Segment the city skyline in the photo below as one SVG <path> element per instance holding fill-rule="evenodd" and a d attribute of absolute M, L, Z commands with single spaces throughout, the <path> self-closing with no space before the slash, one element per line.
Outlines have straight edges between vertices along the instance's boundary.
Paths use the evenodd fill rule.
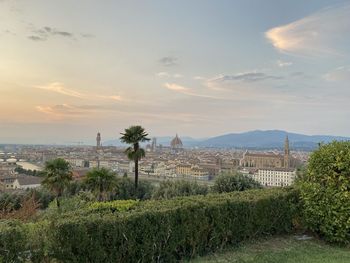
<path fill-rule="evenodd" d="M 350 1 L 292 1 L 288 2 L 264 1 L 179 1 L 175 3 L 168 1 L 138 2 L 106 1 L 102 4 L 97 1 L 17 1 L 1 0 L 0 5 L 0 50 L 2 57 L 0 64 L 0 117 L 1 143 L 61 143 L 69 141 L 90 141 L 99 130 L 104 138 L 119 138 L 119 132 L 133 124 L 141 124 L 153 136 L 171 136 L 175 134 L 200 138 L 259 129 L 264 130 L 278 129 L 307 134 L 322 134 L 342 136 L 350 136 L 350 125 L 347 121 L 350 111 L 347 102 L 350 97 L 349 83 L 350 79 Z"/>

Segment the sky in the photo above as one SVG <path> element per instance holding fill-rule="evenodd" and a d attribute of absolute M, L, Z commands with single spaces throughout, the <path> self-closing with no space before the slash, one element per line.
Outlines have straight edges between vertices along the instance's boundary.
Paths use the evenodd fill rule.
<path fill-rule="evenodd" d="M 161 0 L 129 1 L 69 0 L 50 1 L 42 0 L 0 0 L 0 143 L 59 143 L 94 142 L 98 130 L 102 135 L 102 140 L 117 139 L 124 128 L 136 124 L 144 126 L 151 136 L 179 135 L 200 138 L 259 129 L 265 130 L 276 129 L 307 134 L 320 134 L 350 136 L 350 1 L 300 0 L 242 0 L 233 1 L 179 0 L 175 1 Z"/>

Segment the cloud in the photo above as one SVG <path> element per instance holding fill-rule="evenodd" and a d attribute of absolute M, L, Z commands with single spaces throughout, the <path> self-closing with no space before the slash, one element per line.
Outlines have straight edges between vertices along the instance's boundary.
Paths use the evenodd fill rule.
<path fill-rule="evenodd" d="M 220 83 L 227 82 L 255 82 L 267 80 L 276 80 L 281 79 L 284 77 L 270 75 L 260 72 L 248 72 L 244 73 L 240 73 L 233 75 L 220 75 L 211 79 L 207 80 L 210 82 Z"/>
<path fill-rule="evenodd" d="M 34 24 L 29 24 L 29 28 L 30 34 L 27 38 L 33 41 L 45 41 L 51 38 L 56 37 L 60 37 L 69 39 L 73 39 L 75 40 L 80 37 L 83 38 L 91 38 L 95 37 L 94 35 L 86 33 L 75 34 L 71 32 L 57 29 L 57 28 L 46 26 L 38 28 L 33 25 Z"/>
<path fill-rule="evenodd" d="M 293 65 L 293 63 L 291 62 L 287 62 L 279 60 L 277 60 L 277 65 L 280 67 L 287 67 Z"/>
<path fill-rule="evenodd" d="M 168 56 L 161 58 L 159 61 L 162 65 L 167 67 L 172 66 L 178 65 L 177 64 L 177 60 L 179 60 L 175 57 Z"/>
<path fill-rule="evenodd" d="M 85 33 L 80 34 L 81 37 L 86 38 L 94 38 L 95 36 L 96 35 Z"/>
<path fill-rule="evenodd" d="M 159 72 L 155 75 L 159 77 L 172 78 L 181 78 L 184 76 L 181 74 L 177 73 L 171 74 L 167 72 Z"/>
<path fill-rule="evenodd" d="M 266 38 L 271 42 L 274 47 L 280 51 L 297 55 L 310 56 L 339 55 L 339 49 L 343 45 L 345 45 L 348 40 L 347 36 L 350 34 L 350 5 L 348 4 L 326 9 L 291 23 L 284 25 L 272 28 L 265 33 Z"/>
<path fill-rule="evenodd" d="M 104 96 L 100 95 L 102 96 L 97 96 L 100 98 L 113 100 L 118 101 L 122 101 L 123 99 L 121 96 L 117 95 Z"/>
<path fill-rule="evenodd" d="M 339 81 L 350 81 L 350 66 L 341 66 L 343 67 L 339 67 L 331 71 L 324 75 L 324 78 L 328 81 L 332 82 Z"/>
<path fill-rule="evenodd" d="M 77 91 L 64 87 L 64 84 L 57 82 L 53 82 L 55 83 L 51 83 L 45 86 L 35 86 L 35 88 L 36 88 L 49 91 L 58 93 L 64 95 L 72 97 L 80 98 L 81 99 L 86 98 L 86 95 L 83 94 Z"/>
<path fill-rule="evenodd" d="M 175 91 L 179 91 L 180 92 L 185 93 L 190 91 L 191 90 L 183 86 L 173 83 L 165 83 L 164 85 L 167 89 Z"/>
<path fill-rule="evenodd" d="M 47 26 L 45 26 L 41 28 L 35 28 L 32 24 L 31 27 L 31 31 L 32 35 L 28 36 L 29 39 L 35 41 L 43 41 L 47 40 L 51 37 L 56 36 L 60 36 L 66 38 L 74 38 L 74 34 L 70 32 L 66 31 L 58 30 L 58 29 Z"/>
<path fill-rule="evenodd" d="M 166 72 L 160 72 L 156 74 L 156 76 L 161 77 L 170 77 L 170 74 Z"/>
<path fill-rule="evenodd" d="M 194 90 L 183 86 L 175 83 L 165 83 L 164 86 L 166 88 L 173 91 L 184 94 L 190 96 L 205 98 L 219 100 L 226 100 L 226 98 L 219 97 L 210 95 L 202 94 L 195 92 Z"/>
<path fill-rule="evenodd" d="M 41 86 L 34 86 L 34 89 L 35 88 L 52 92 L 58 93 L 66 96 L 73 97 L 81 99 L 104 99 L 117 101 L 121 101 L 124 99 L 119 95 L 100 95 L 87 93 L 83 93 L 66 87 L 63 83 L 58 82 L 54 82 L 47 85 Z"/>
<path fill-rule="evenodd" d="M 36 106 L 36 110 L 42 113 L 53 116 L 54 117 L 59 119 L 65 117 L 69 116 L 70 117 L 81 117 L 81 115 L 87 114 L 87 110 L 79 109 L 79 107 L 74 106 L 66 104 L 58 104 L 60 105 L 48 106 Z"/>
<path fill-rule="evenodd" d="M 29 39 L 33 41 L 44 41 L 47 39 L 45 38 L 33 35 L 29 36 L 28 35 L 28 39 Z"/>

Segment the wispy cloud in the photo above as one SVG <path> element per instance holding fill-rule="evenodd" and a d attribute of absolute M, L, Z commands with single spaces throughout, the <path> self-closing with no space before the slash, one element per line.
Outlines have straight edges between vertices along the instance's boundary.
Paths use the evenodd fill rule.
<path fill-rule="evenodd" d="M 92 34 L 86 33 L 79 33 L 75 34 L 75 33 L 64 30 L 61 30 L 53 27 L 47 26 L 41 27 L 37 27 L 30 23 L 28 26 L 27 30 L 30 32 L 27 38 L 33 41 L 46 41 L 50 39 L 50 38 L 59 37 L 69 39 L 76 40 L 80 38 L 84 38 L 86 39 L 96 37 Z"/>
<path fill-rule="evenodd" d="M 74 97 L 82 99 L 87 97 L 86 95 L 72 89 L 66 88 L 63 83 L 55 82 L 47 85 L 41 86 L 33 86 L 36 88 L 49 91 L 58 93 L 64 95 L 72 97 Z"/>
<path fill-rule="evenodd" d="M 68 88 L 62 83 L 58 82 L 54 82 L 47 85 L 38 86 L 34 86 L 34 89 L 35 88 L 52 92 L 58 93 L 66 96 L 73 97 L 81 99 L 104 99 L 117 101 L 121 101 L 123 100 L 122 96 L 118 95 L 100 95 L 88 93 L 84 93 Z"/>
<path fill-rule="evenodd" d="M 51 116 L 59 119 L 65 117 L 69 116 L 70 117 L 80 117 L 85 114 L 87 114 L 87 110 L 82 110 L 77 107 L 71 105 L 65 104 L 58 104 L 60 105 L 48 106 L 36 106 L 36 110 L 40 112 Z"/>
<path fill-rule="evenodd" d="M 293 65 L 293 63 L 292 62 L 288 62 L 280 60 L 276 60 L 278 61 L 276 62 L 279 67 L 287 67 Z"/>
<path fill-rule="evenodd" d="M 165 87 L 170 90 L 182 92 L 180 93 L 186 93 L 190 92 L 190 89 L 180 85 L 173 83 L 165 83 L 164 86 Z"/>
<path fill-rule="evenodd" d="M 173 73 L 163 72 L 159 72 L 155 74 L 157 75 L 156 76 L 160 77 L 169 78 L 182 78 L 183 76 L 184 75 L 177 73 L 175 73 L 171 74 Z"/>
<path fill-rule="evenodd" d="M 66 38 L 71 38 L 73 39 L 75 37 L 73 33 L 67 31 L 59 30 L 58 29 L 47 26 L 45 26 L 41 28 L 35 28 L 32 24 L 30 30 L 32 34 L 33 35 L 28 36 L 29 39 L 35 41 L 43 41 L 47 40 L 51 37 L 56 36 L 60 36 Z"/>
<path fill-rule="evenodd" d="M 175 83 L 166 83 L 165 82 L 164 87 L 170 90 L 184 94 L 190 96 L 205 98 L 213 99 L 218 100 L 226 100 L 226 98 L 219 97 L 205 94 L 202 94 L 194 91 L 194 90 L 183 86 Z"/>
<path fill-rule="evenodd" d="M 168 67 L 177 65 L 177 63 L 178 59 L 175 57 L 169 56 L 165 56 L 167 57 L 162 57 L 159 61 L 161 65 Z"/>
<path fill-rule="evenodd" d="M 224 82 L 231 82 L 235 81 L 244 82 L 255 82 L 267 80 L 276 80 L 284 78 L 280 76 L 269 75 L 262 72 L 246 72 L 244 73 L 240 73 L 232 75 L 220 75 L 216 77 L 212 78 L 207 81 L 211 82 L 215 82 L 217 83 Z"/>
<path fill-rule="evenodd" d="M 338 47 L 345 43 L 348 35 L 350 34 L 350 5 L 348 4 L 326 9 L 286 25 L 279 26 L 268 30 L 265 34 L 266 38 L 271 42 L 274 47 L 280 51 L 298 55 L 308 56 L 323 55 L 334 55 L 339 54 Z"/>
<path fill-rule="evenodd" d="M 324 78 L 328 81 L 347 81 L 347 84 L 350 80 L 350 66 L 341 66 L 343 67 L 339 67 L 333 70 L 324 75 Z"/>
<path fill-rule="evenodd" d="M 104 99 L 108 99 L 118 101 L 122 101 L 123 99 L 122 97 L 118 95 L 114 95 L 106 96 L 101 95 L 97 97 Z"/>

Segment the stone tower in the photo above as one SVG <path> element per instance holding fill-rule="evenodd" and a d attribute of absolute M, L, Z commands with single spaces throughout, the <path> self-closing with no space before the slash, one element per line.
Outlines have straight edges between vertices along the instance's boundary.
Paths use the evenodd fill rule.
<path fill-rule="evenodd" d="M 99 131 L 97 134 L 96 140 L 97 144 L 96 147 L 99 148 L 101 147 L 101 135 Z"/>
<path fill-rule="evenodd" d="M 285 140 L 284 151 L 284 168 L 289 168 L 290 166 L 290 155 L 289 142 L 288 135 L 287 135 Z"/>

